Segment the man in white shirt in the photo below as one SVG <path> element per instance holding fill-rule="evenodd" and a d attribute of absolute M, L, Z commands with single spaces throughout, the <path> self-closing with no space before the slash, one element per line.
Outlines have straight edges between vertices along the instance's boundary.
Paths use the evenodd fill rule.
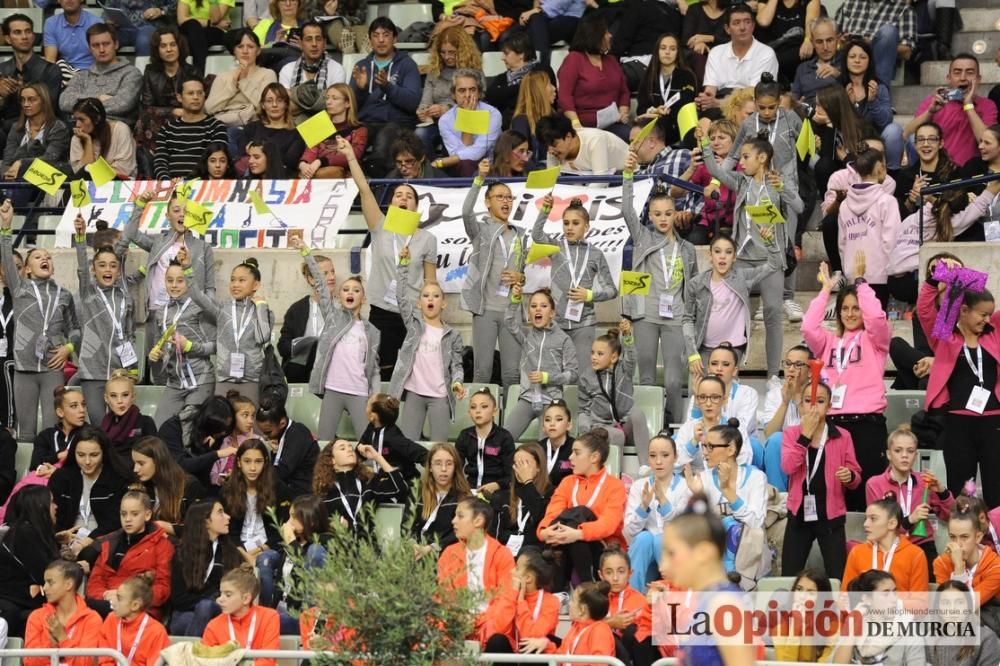
<path fill-rule="evenodd" d="M 302 24 L 301 35 L 302 57 L 286 64 L 280 69 L 278 82 L 288 90 L 294 106 L 293 115 L 300 116 L 304 119 L 325 108 L 325 98 L 324 93 L 327 87 L 335 83 L 346 83 L 346 75 L 343 67 L 326 54 L 327 43 L 323 27 L 318 23 L 312 21 Z"/>
<path fill-rule="evenodd" d="M 755 23 L 754 13 L 746 3 L 740 3 L 728 7 L 725 16 L 725 30 L 732 41 L 712 48 L 709 53 L 705 71 L 703 92 L 696 97 L 696 102 L 700 110 L 719 108 L 721 100 L 733 90 L 754 86 L 758 83 L 763 72 L 769 72 L 777 79 L 779 65 L 774 49 L 756 40 L 753 35 Z"/>
<path fill-rule="evenodd" d="M 611 175 L 622 169 L 628 154 L 628 145 L 613 133 L 601 129 L 589 128 L 574 129 L 569 119 L 560 114 L 543 117 L 537 122 L 536 131 L 539 142 L 547 149 L 547 167 L 561 166 L 563 173 L 582 175 Z"/>

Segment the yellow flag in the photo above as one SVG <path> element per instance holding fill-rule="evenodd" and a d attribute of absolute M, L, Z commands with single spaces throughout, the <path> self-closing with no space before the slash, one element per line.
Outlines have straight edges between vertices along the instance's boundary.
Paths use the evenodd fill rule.
<path fill-rule="evenodd" d="M 35 158 L 29 166 L 24 176 L 25 180 L 34 185 L 48 194 L 53 195 L 57 193 L 67 177 L 64 173 L 40 159 Z"/>
<path fill-rule="evenodd" d="M 170 324 L 164 332 L 151 350 L 162 350 L 165 346 L 173 337 L 176 330 L 176 324 Z"/>
<path fill-rule="evenodd" d="M 624 296 L 634 295 L 639 296 L 649 295 L 651 287 L 652 279 L 651 274 L 647 273 L 629 271 L 621 270 L 620 287 L 620 294 Z"/>
<path fill-rule="evenodd" d="M 193 191 L 193 185 L 194 181 L 186 181 L 179 184 L 175 190 L 178 198 L 182 201 L 186 201 L 190 199 Z"/>
<path fill-rule="evenodd" d="M 762 225 L 771 225 L 785 222 L 785 218 L 782 215 L 778 206 L 771 202 L 766 202 L 758 205 L 747 205 L 746 210 L 755 224 Z"/>
<path fill-rule="evenodd" d="M 253 204 L 255 212 L 259 215 L 271 214 L 272 212 L 268 205 L 265 203 L 257 190 L 251 190 L 249 195 L 251 203 Z"/>
<path fill-rule="evenodd" d="M 466 0 L 443 0 L 444 12 L 445 16 L 451 16 L 453 13 L 455 8 L 462 4 Z"/>
<path fill-rule="evenodd" d="M 90 204 L 91 200 L 89 194 L 89 190 L 85 181 L 81 180 L 73 180 L 70 187 L 73 206 L 79 208 Z"/>
<path fill-rule="evenodd" d="M 796 141 L 796 147 L 800 159 L 805 160 L 807 155 L 814 158 L 817 153 L 815 136 L 809 118 L 803 120 L 802 127 Z"/>
<path fill-rule="evenodd" d="M 553 245 L 541 243 L 534 243 L 530 246 L 526 260 L 526 263 L 532 263 L 555 254 L 559 252 L 559 248 L 557 245 Z"/>
<path fill-rule="evenodd" d="M 414 234 L 419 224 L 421 214 L 417 211 L 411 211 L 394 206 L 390 206 L 385 217 L 384 230 L 403 236 L 410 236 Z"/>
<path fill-rule="evenodd" d="M 696 127 L 698 123 L 698 118 L 697 107 L 694 102 L 690 102 L 682 107 L 678 112 L 677 119 L 679 130 L 681 138 L 686 137 L 687 133 Z"/>
<path fill-rule="evenodd" d="M 184 226 L 203 236 L 207 233 L 208 226 L 212 217 L 212 211 L 204 206 L 189 199 L 185 205 L 185 216 L 183 221 Z"/>
<path fill-rule="evenodd" d="M 95 162 L 86 166 L 86 170 L 91 174 L 95 186 L 99 187 L 115 179 L 116 175 L 114 170 L 108 162 L 103 157 L 99 157 Z"/>
<path fill-rule="evenodd" d="M 526 184 L 526 189 L 530 189 L 549 190 L 554 187 L 560 174 L 561 168 L 559 165 L 553 167 L 529 172 Z"/>
<path fill-rule="evenodd" d="M 656 116 L 645 125 L 636 136 L 630 144 L 634 148 L 641 144 L 652 132 L 656 124 L 660 120 L 659 116 Z"/>
<path fill-rule="evenodd" d="M 490 115 L 488 111 L 482 110 L 469 110 L 458 107 L 454 130 L 475 135 L 485 135 L 489 133 Z"/>
<path fill-rule="evenodd" d="M 324 109 L 297 126 L 298 131 L 309 149 L 314 147 L 334 134 L 336 130 L 329 116 Z"/>

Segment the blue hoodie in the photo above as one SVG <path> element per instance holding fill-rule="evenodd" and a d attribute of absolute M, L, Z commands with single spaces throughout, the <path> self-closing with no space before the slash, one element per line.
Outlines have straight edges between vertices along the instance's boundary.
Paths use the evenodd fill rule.
<path fill-rule="evenodd" d="M 407 53 L 397 50 L 388 66 L 389 83 L 384 89 L 374 83 L 376 71 L 374 52 L 358 62 L 355 67 L 368 71 L 368 85 L 363 89 L 359 89 L 352 77 L 351 86 L 356 96 L 359 107 L 359 119 L 366 123 L 385 123 L 394 122 L 413 127 L 417 121 L 415 113 L 422 95 L 423 86 L 417 64 Z"/>

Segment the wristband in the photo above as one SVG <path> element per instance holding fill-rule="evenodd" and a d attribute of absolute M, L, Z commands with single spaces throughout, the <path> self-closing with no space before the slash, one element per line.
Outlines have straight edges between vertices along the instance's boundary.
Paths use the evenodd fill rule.
<path fill-rule="evenodd" d="M 626 171 L 622 173 L 623 177 L 623 180 L 633 180 L 634 176 L 634 173 L 630 171 Z"/>
<path fill-rule="evenodd" d="M 0 229 L 0 236 L 8 236 L 6 237 L 12 236 L 12 229 L 10 228 L 4 228 Z"/>
<path fill-rule="evenodd" d="M 973 103 L 968 103 L 963 106 L 963 110 L 967 112 L 970 111 L 975 111 L 975 107 Z"/>
<path fill-rule="evenodd" d="M 258 306 L 261 305 L 266 305 L 266 300 L 257 300 L 253 302 L 255 303 L 254 304 Z"/>
<path fill-rule="evenodd" d="M 483 177 L 477 174 L 474 179 L 473 183 L 476 187 L 480 187 L 484 184 L 484 180 Z"/>
<path fill-rule="evenodd" d="M 146 202 L 141 199 L 137 198 L 135 201 L 135 205 L 140 209 L 145 207 L 146 203 Z"/>
<path fill-rule="evenodd" d="M 190 267 L 183 268 L 183 272 L 186 277 L 190 277 L 194 275 L 193 267 L 189 266 Z"/>
<path fill-rule="evenodd" d="M 689 363 L 696 361 L 701 359 L 701 355 L 698 353 L 693 354 L 689 355 L 688 360 Z"/>
<path fill-rule="evenodd" d="M 543 204 L 541 208 L 541 211 L 547 216 L 552 210 L 552 206 L 547 204 Z"/>
<path fill-rule="evenodd" d="M 183 352 L 186 353 L 190 352 L 193 347 L 193 343 L 191 340 L 187 340 L 184 345 L 183 348 Z"/>
<path fill-rule="evenodd" d="M 542 372 L 542 384 L 547 385 L 549 380 L 549 373 L 547 372 Z"/>
<path fill-rule="evenodd" d="M 409 258 L 401 258 L 399 264 L 399 265 L 405 267 L 410 265 L 411 259 Z"/>
<path fill-rule="evenodd" d="M 84 245 L 86 244 L 86 234 L 74 234 L 74 238 L 77 244 Z"/>
<path fill-rule="evenodd" d="M 307 256 L 311 253 L 309 248 L 305 246 L 303 246 L 303 247 L 299 249 L 299 252 L 302 257 L 306 257 Z"/>
<path fill-rule="evenodd" d="M 588 302 L 592 302 L 593 298 L 593 294 L 592 290 L 588 289 L 586 291 L 586 296 L 585 301 Z"/>
<path fill-rule="evenodd" d="M 75 345 L 71 342 L 67 342 L 64 346 L 68 349 L 71 354 L 75 352 Z"/>

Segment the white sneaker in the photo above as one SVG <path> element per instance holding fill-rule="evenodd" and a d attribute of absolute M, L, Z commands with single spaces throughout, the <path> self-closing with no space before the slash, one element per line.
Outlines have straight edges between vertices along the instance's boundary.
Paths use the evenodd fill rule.
<path fill-rule="evenodd" d="M 754 321 L 764 321 L 764 309 L 763 305 L 760 305 L 754 316 Z"/>
<path fill-rule="evenodd" d="M 846 282 L 844 274 L 839 270 L 834 272 L 831 276 L 832 285 L 831 289 L 831 293 L 837 293 L 840 289 Z"/>
<path fill-rule="evenodd" d="M 824 321 L 832 321 L 836 320 L 836 301 L 831 299 L 828 303 L 824 312 Z"/>
<path fill-rule="evenodd" d="M 803 311 L 800 305 L 795 300 L 784 300 L 783 305 L 783 309 L 790 322 L 801 322 L 803 315 Z"/>
<path fill-rule="evenodd" d="M 570 595 L 565 592 L 557 592 L 553 595 L 560 600 L 560 615 L 569 615 L 569 607 Z"/>

